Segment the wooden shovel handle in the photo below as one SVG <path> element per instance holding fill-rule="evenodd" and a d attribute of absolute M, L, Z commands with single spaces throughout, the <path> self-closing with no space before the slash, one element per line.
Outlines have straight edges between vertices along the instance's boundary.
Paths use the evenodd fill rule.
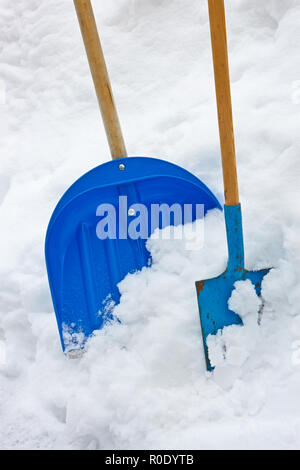
<path fill-rule="evenodd" d="M 92 6 L 90 0 L 74 0 L 76 10 L 81 30 L 90 67 L 98 99 L 106 132 L 111 153 L 112 159 L 122 158 L 127 156 L 125 145 L 116 108 L 105 61 L 100 41 Z"/>
<path fill-rule="evenodd" d="M 220 138 L 223 171 L 225 198 L 225 204 L 230 206 L 239 204 L 239 196 L 237 174 L 233 122 L 229 72 L 226 27 L 224 0 L 208 0 L 210 23 L 214 68 L 215 82 L 218 110 L 218 114 Z"/>

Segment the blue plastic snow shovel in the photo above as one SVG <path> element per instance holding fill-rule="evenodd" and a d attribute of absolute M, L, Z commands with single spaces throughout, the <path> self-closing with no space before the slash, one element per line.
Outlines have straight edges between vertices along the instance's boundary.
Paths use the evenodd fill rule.
<path fill-rule="evenodd" d="M 249 271 L 244 268 L 244 251 L 241 208 L 239 200 L 232 113 L 226 32 L 224 0 L 208 0 L 214 67 L 216 91 L 218 108 L 219 126 L 225 194 L 225 218 L 229 258 L 226 271 L 217 278 L 196 282 L 198 301 L 207 368 L 210 372 L 213 368 L 210 362 L 207 341 L 208 335 L 214 335 L 225 327 L 233 324 L 241 325 L 242 321 L 240 317 L 228 308 L 228 302 L 234 288 L 235 282 L 249 279 L 255 287 L 257 295 L 261 296 L 261 286 L 264 276 L 271 270 Z"/>
<path fill-rule="evenodd" d="M 48 227 L 45 246 L 48 277 L 63 350 L 71 356 L 77 356 L 83 348 L 87 338 L 96 330 L 100 329 L 113 318 L 112 309 L 120 300 L 118 284 L 129 273 L 133 273 L 151 264 L 151 256 L 146 247 L 147 239 L 155 229 L 184 222 L 190 222 L 201 217 L 208 211 L 215 208 L 222 209 L 217 199 L 207 187 L 197 178 L 185 170 L 168 162 L 153 158 L 135 157 L 127 158 L 125 147 L 90 0 L 74 0 L 107 135 L 113 160 L 97 167 L 83 176 L 68 189 L 59 202 L 53 214 Z M 178 221 L 171 210 L 169 218 L 157 217 L 157 208 L 162 208 L 170 208 L 175 204 L 182 210 L 184 218 Z M 198 211 L 200 204 L 204 205 L 204 212 Z M 156 206 L 156 217 L 151 210 Z"/>

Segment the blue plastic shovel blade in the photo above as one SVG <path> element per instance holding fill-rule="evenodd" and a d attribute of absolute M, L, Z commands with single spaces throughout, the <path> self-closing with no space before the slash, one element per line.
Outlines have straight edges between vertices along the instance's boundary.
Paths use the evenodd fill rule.
<path fill-rule="evenodd" d="M 225 206 L 225 216 L 227 235 L 229 257 L 227 270 L 222 274 L 215 278 L 196 282 L 197 293 L 205 356 L 207 368 L 211 372 L 213 369 L 209 357 L 207 342 L 208 335 L 216 335 L 218 331 L 227 326 L 234 325 L 242 325 L 242 319 L 235 313 L 229 309 L 228 302 L 234 289 L 234 285 L 237 281 L 250 280 L 255 288 L 257 296 L 261 296 L 261 286 L 264 277 L 269 273 L 270 269 L 265 269 L 257 271 L 249 271 L 244 268 L 244 251 L 241 212 L 241 208 L 239 204 L 236 206 Z"/>
<path fill-rule="evenodd" d="M 86 340 L 95 330 L 100 329 L 112 318 L 112 307 L 120 302 L 118 284 L 129 273 L 133 273 L 151 264 L 151 256 L 146 247 L 147 238 L 157 228 L 163 228 L 161 219 L 157 222 L 151 219 L 151 204 L 167 204 L 169 207 L 176 203 L 183 209 L 185 204 L 193 205 L 189 221 L 194 221 L 197 217 L 196 205 L 204 204 L 204 213 L 212 209 L 221 207 L 217 199 L 200 180 L 185 170 L 171 163 L 153 158 L 132 157 L 105 163 L 86 174 L 73 184 L 59 202 L 51 218 L 47 233 L 45 250 L 49 282 L 63 350 L 74 351 L 83 348 Z M 116 238 L 99 239 L 96 230 L 100 219 L 97 215 L 97 208 L 103 204 L 114 208 L 117 214 L 127 215 L 130 207 L 136 203 L 145 205 L 148 215 L 147 237 L 135 239 L 126 236 L 131 219 L 116 217 Z M 168 225 L 173 225 L 175 220 L 171 217 Z"/>

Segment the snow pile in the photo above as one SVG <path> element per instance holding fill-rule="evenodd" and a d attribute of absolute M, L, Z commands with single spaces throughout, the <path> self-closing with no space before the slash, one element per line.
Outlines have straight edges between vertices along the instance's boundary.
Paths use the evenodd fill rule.
<path fill-rule="evenodd" d="M 0 11 L 0 113 L 2 158 L 0 169 L 0 448 L 28 449 L 181 448 L 300 448 L 299 390 L 300 386 L 300 241 L 299 176 L 300 172 L 299 111 L 299 39 L 300 5 L 296 0 L 238 0 L 227 4 L 231 73 L 241 198 L 243 206 L 247 269 L 274 268 L 263 282 L 263 311 L 250 283 L 237 283 L 229 306 L 243 317 L 245 327 L 230 327 L 211 341 L 210 349 L 216 365 L 214 374 L 206 373 L 194 281 L 219 275 L 225 269 L 227 256 L 223 214 L 214 210 L 205 219 L 205 245 L 197 251 L 187 250 L 185 241 L 149 240 L 154 266 L 127 278 L 121 283 L 122 301 L 114 312 L 122 320 L 95 334 L 84 357 L 68 361 L 61 352 L 45 270 L 43 247 L 47 224 L 53 208 L 66 188 L 79 176 L 110 157 L 71 0 L 2 0 Z M 207 9 L 206 2 L 178 0 L 98 0 L 94 5 L 129 154 L 156 156 L 178 163 L 200 177 L 221 199 L 223 194 Z"/>

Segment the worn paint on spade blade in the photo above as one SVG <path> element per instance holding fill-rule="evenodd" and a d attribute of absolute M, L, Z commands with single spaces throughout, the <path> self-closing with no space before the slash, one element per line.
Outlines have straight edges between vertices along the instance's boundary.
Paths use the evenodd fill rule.
<path fill-rule="evenodd" d="M 196 282 L 197 293 L 205 356 L 207 368 L 211 372 L 213 369 L 209 357 L 209 353 L 207 345 L 207 337 L 210 335 L 216 335 L 218 331 L 227 326 L 234 325 L 242 325 L 242 319 L 228 307 L 228 302 L 234 289 L 234 285 L 237 281 L 246 280 L 250 280 L 255 288 L 257 296 L 261 296 L 261 288 L 264 277 L 269 273 L 270 269 L 265 269 L 257 271 L 249 271 L 244 268 L 244 250 L 241 208 L 240 204 L 235 206 L 224 206 L 226 226 L 228 249 L 229 256 L 227 270 L 222 274 L 215 278 Z"/>

